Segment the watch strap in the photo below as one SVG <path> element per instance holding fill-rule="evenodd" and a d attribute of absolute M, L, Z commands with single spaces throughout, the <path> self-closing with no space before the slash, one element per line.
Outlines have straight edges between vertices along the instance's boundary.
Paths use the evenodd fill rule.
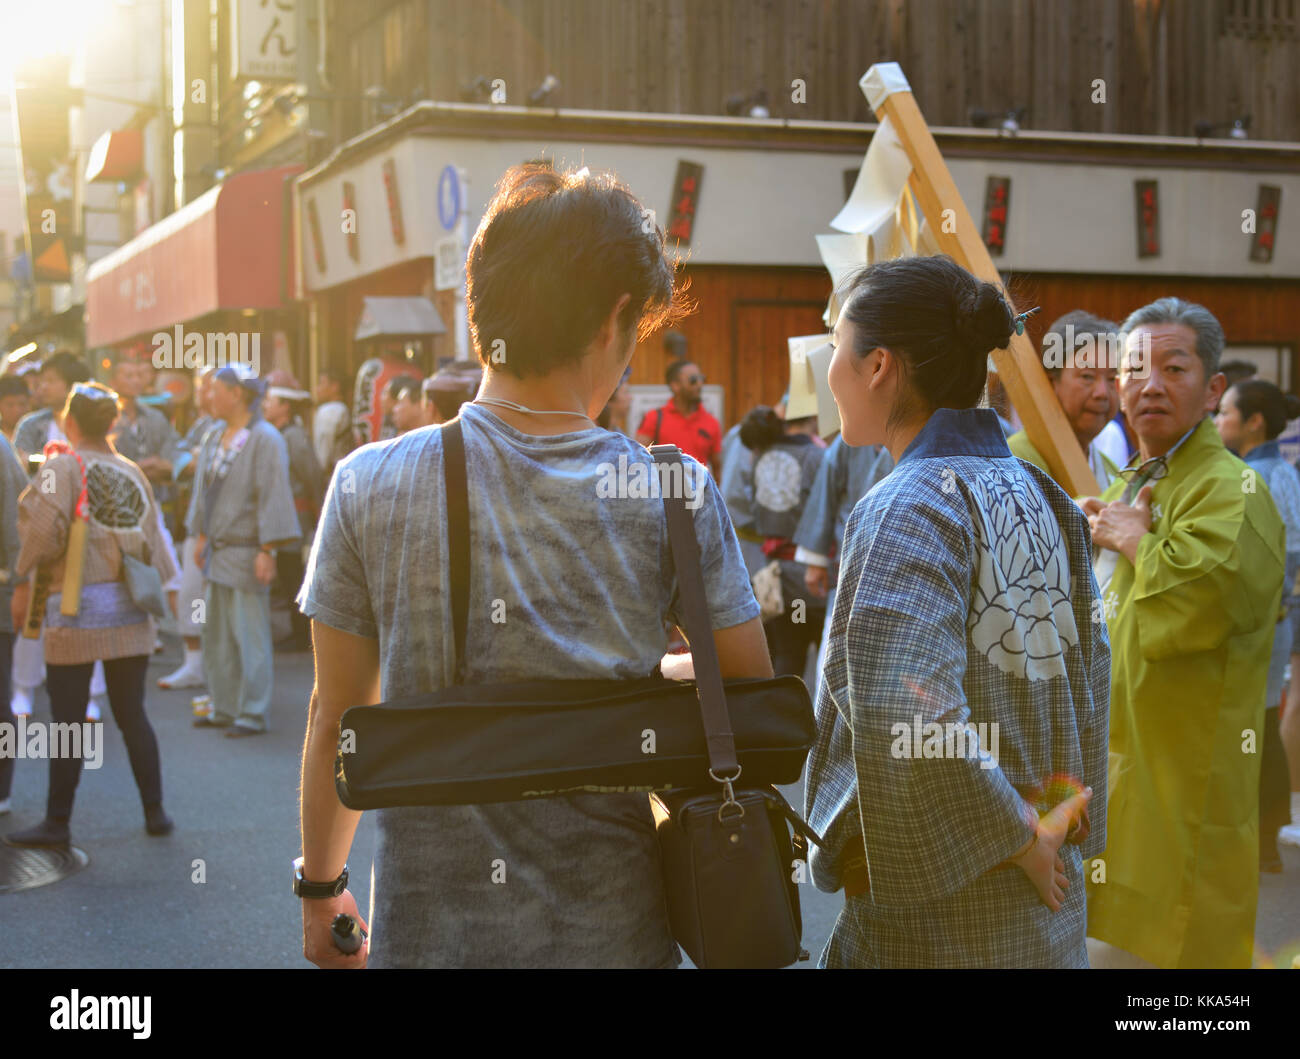
<path fill-rule="evenodd" d="M 338 897 L 346 890 L 349 872 L 346 864 L 338 878 L 330 882 L 314 882 L 304 879 L 302 872 L 303 858 L 299 857 L 294 862 L 294 874 L 293 891 L 298 898 L 316 899 Z"/>

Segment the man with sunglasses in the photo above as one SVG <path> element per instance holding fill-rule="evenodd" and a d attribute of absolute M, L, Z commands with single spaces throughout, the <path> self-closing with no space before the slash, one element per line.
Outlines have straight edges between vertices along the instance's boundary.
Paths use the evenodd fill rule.
<path fill-rule="evenodd" d="M 1100 604 L 1112 644 L 1107 849 L 1087 865 L 1089 954 L 1093 967 L 1250 968 L 1258 888 L 1258 784 L 1266 679 L 1283 586 L 1286 535 L 1272 500 L 1247 465 L 1226 450 L 1210 416 L 1226 387 L 1219 363 L 1224 341 L 1222 327 L 1204 306 L 1165 297 L 1132 313 L 1122 326 L 1127 340 L 1120 378 L 1121 404 L 1139 439 L 1139 450 L 1102 497 L 1085 500 L 1095 546 L 1104 549 L 1097 563 Z"/>
<path fill-rule="evenodd" d="M 658 444 L 673 444 L 709 467 L 715 479 L 719 477 L 719 456 L 722 434 L 720 423 L 702 406 L 702 389 L 705 379 L 697 365 L 690 361 L 679 360 L 669 364 L 664 378 L 672 393 L 672 398 L 663 406 L 646 413 L 637 432 L 637 440 L 647 446 Z"/>

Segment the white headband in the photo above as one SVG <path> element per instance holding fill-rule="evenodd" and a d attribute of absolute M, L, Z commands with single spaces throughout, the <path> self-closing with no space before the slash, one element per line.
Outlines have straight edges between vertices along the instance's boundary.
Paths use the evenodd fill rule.
<path fill-rule="evenodd" d="M 302 390 L 296 390 L 284 387 L 272 386 L 267 389 L 267 395 L 280 398 L 290 402 L 299 401 L 310 400 L 311 396 L 309 392 Z"/>

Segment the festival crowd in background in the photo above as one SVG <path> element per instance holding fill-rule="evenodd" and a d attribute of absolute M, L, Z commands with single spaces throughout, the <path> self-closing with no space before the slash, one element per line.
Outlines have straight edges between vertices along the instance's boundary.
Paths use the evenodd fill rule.
<path fill-rule="evenodd" d="M 1121 325 L 1080 308 L 1051 323 L 1042 344 L 1145 334 L 1153 357 L 1145 377 L 1109 365 L 1049 367 L 1049 382 L 1102 490 L 1098 498 L 1066 498 L 994 382 L 984 408 L 988 351 L 1006 346 L 1015 320 L 998 292 L 956 267 L 912 263 L 878 265 L 845 297 L 832 373 L 845 432 L 821 437 L 816 410 L 781 403 L 748 409 L 726 433 L 702 403 L 703 374 L 676 330 L 663 339 L 669 400 L 631 424 L 628 367 L 594 426 L 634 445 L 674 444 L 708 468 L 738 543 L 774 673 L 802 676 L 815 688 L 821 737 L 808 766 L 808 818 L 828 839 L 810 863 L 818 885 L 850 895 L 824 963 L 1078 963 L 1088 859 L 1105 859 L 1109 880 L 1087 889 L 1088 956 L 1094 966 L 1250 966 L 1258 872 L 1282 871 L 1278 843 L 1300 844 L 1300 493 L 1300 475 L 1278 446 L 1300 403 L 1242 363 L 1221 362 L 1225 335 L 1208 309 L 1171 297 L 1137 307 Z M 311 651 L 309 612 L 325 624 L 307 556 L 340 502 L 329 487 L 337 464 L 366 469 L 354 450 L 371 443 L 411 445 L 490 389 L 494 366 L 451 362 L 426 378 L 400 350 L 367 361 L 353 380 L 326 368 L 307 387 L 282 368 L 261 377 L 237 363 L 197 373 L 189 409 L 159 393 L 148 354 L 118 356 L 98 383 L 85 359 L 61 350 L 0 376 L 0 563 L 7 572 L 0 609 L 0 723 L 31 714 L 36 689 L 44 683 L 55 721 L 100 720 L 107 710 L 123 732 L 149 835 L 167 835 L 158 741 L 146 715 L 146 667 L 164 628 L 183 642 L 183 662 L 157 686 L 195 689 L 193 724 L 242 739 L 300 719 L 273 715 L 274 650 Z M 865 746 L 883 735 L 849 728 L 859 697 L 882 696 L 888 667 L 927 648 L 923 625 L 967 667 L 967 697 L 1005 698 L 1004 735 L 1025 770 L 1066 757 L 1089 792 L 1040 790 L 1039 818 L 1070 805 L 1039 895 L 1062 915 L 1045 927 L 1030 905 L 1018 905 L 1019 949 L 990 920 L 1024 878 L 995 869 L 1037 853 L 1005 800 L 1016 792 L 979 774 L 864 771 Z M 1012 658 L 996 613 L 1014 596 L 1017 559 L 976 547 L 1011 509 L 1051 512 L 1038 540 L 1043 571 L 1072 585 Z M 46 819 L 6 838 L 16 845 L 67 845 L 80 762 L 50 761 Z M 863 405 L 911 393 L 916 431 L 903 449 L 857 431 L 845 390 L 851 370 Z M 67 618 L 59 599 L 78 521 L 86 522 L 80 618 Z M 1069 743 L 1046 744 L 1024 718 L 1034 711 L 1080 719 Z M 474 429 L 509 431 L 520 406 L 496 397 L 510 415 L 474 404 Z M 1265 706 L 1256 754 L 1230 753 L 1261 699 Z M 923 480 L 933 462 L 954 469 L 956 501 Z M 1034 669 L 1064 675 L 1068 698 L 1042 698 Z M 938 783 L 949 783 L 952 820 L 930 819 Z M 0 813 L 7 812 L 15 762 L 0 758 Z M 961 898 L 940 917 L 915 902 L 956 893 Z M 960 831 L 1001 819 L 1001 831 L 975 842 Z M 1009 453 L 1022 458 L 1015 472 L 986 468 Z M 852 880 L 868 860 L 872 898 Z M 927 306 L 957 304 L 951 327 Z M 687 650 L 683 638 L 667 629 L 669 652 Z M 952 674 L 934 669 L 934 688 L 945 688 Z M 1177 912 L 1163 895 L 1189 894 Z"/>

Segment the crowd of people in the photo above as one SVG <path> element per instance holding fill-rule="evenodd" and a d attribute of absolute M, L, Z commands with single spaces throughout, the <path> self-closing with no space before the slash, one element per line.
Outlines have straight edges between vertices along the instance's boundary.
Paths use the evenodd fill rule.
<path fill-rule="evenodd" d="M 202 369 L 193 378 L 193 407 L 187 416 L 156 390 L 156 371 L 147 355 L 133 350 L 114 358 L 101 385 L 84 359 L 69 351 L 55 351 L 38 364 L 0 376 L 0 486 L 0 531 L 5 577 L 0 618 L 0 723 L 31 715 L 37 688 L 46 686 L 55 723 L 99 722 L 107 708 L 122 732 L 140 792 L 148 834 L 164 835 L 173 829 L 162 803 L 158 744 L 144 707 L 148 658 L 164 648 L 158 629 L 173 623 L 184 650 L 180 667 L 156 681 L 162 689 L 207 689 L 194 699 L 194 725 L 242 738 L 267 731 L 274 681 L 273 646 L 294 652 L 311 650 L 309 621 L 293 606 L 330 471 L 358 443 L 351 408 L 342 401 L 345 381 L 322 372 L 309 436 L 311 395 L 283 368 L 261 377 L 242 364 Z M 392 435 L 452 417 L 478 384 L 462 365 L 425 379 L 404 375 L 387 387 L 379 424 Z M 52 758 L 45 818 L 36 826 L 7 834 L 14 845 L 66 845 L 80 761 Z M 15 759 L 0 757 L 0 815 L 9 811 Z M 82 569 L 78 604 L 66 608 L 62 590 L 68 565 Z M 288 609 L 289 633 L 279 641 L 273 638 L 272 601 Z M 135 593 L 140 578 L 156 578 L 154 611 Z M 76 522 L 85 522 L 86 542 L 73 544 Z"/>
<path fill-rule="evenodd" d="M 807 765 L 804 814 L 823 840 L 808 862 L 816 886 L 846 894 L 822 966 L 1250 967 L 1259 871 L 1281 871 L 1278 842 L 1300 843 L 1300 678 L 1300 480 L 1277 443 L 1300 400 L 1223 359 L 1225 333 L 1207 308 L 1172 296 L 1135 308 L 1120 325 L 1080 308 L 1051 323 L 1042 341 L 1050 385 L 1099 485 L 1098 496 L 1070 496 L 1024 431 L 985 404 L 988 356 L 1025 325 L 1001 291 L 944 257 L 899 259 L 861 269 L 841 293 L 829 379 L 842 428 L 826 439 L 806 407 L 754 407 L 725 433 L 703 404 L 704 376 L 675 330 L 665 338 L 667 402 L 630 423 L 629 362 L 636 344 L 687 311 L 662 234 L 643 231 L 641 204 L 613 176 L 524 164 L 504 176 L 468 251 L 469 323 L 483 368 L 453 364 L 423 379 L 398 349 L 381 352 L 350 380 L 322 371 L 311 393 L 283 370 L 262 378 L 235 365 L 201 373 L 185 438 L 148 400 L 150 365 L 121 358 L 103 387 L 75 355 L 56 353 L 41 365 L 25 416 L 26 380 L 0 377 L 0 527 L 12 624 L 0 628 L 0 709 L 26 713 L 43 677 L 56 720 L 86 716 L 103 694 L 124 735 L 150 834 L 166 834 L 157 742 L 144 710 L 145 667 L 158 639 L 139 568 L 147 568 L 185 643 L 184 662 L 163 687 L 207 686 L 193 723 L 240 738 L 267 730 L 272 685 L 272 592 L 294 602 L 289 647 L 315 647 L 315 676 L 302 765 L 302 878 L 343 892 L 303 901 L 304 955 L 322 966 L 507 965 L 675 966 L 651 814 L 644 794 L 574 794 L 528 802 L 382 810 L 368 918 L 342 884 L 358 814 L 341 805 L 334 786 L 339 719 L 347 707 L 435 691 L 454 679 L 440 424 L 459 418 L 469 478 L 471 593 L 465 650 L 467 683 L 691 675 L 661 506 L 605 499 L 595 484 L 600 467 L 652 460 L 646 446 L 671 442 L 707 470 L 693 516 L 722 676 L 809 675 L 819 733 Z M 80 763 L 52 762 L 46 819 L 9 842 L 65 844 Z M 69 617 L 59 595 L 77 520 L 88 520 L 80 614 Z M 969 752 L 911 753 L 913 726 L 961 729 Z M 340 911 L 369 922 L 370 942 L 353 956 L 334 948 L 328 928 Z M 1118 353 L 1114 361 L 1059 365 L 1046 351 L 1086 339 Z M 484 887 L 483 869 L 499 857 L 511 865 L 511 887 Z M 0 807 L 8 795 L 13 763 L 0 760 Z"/>

